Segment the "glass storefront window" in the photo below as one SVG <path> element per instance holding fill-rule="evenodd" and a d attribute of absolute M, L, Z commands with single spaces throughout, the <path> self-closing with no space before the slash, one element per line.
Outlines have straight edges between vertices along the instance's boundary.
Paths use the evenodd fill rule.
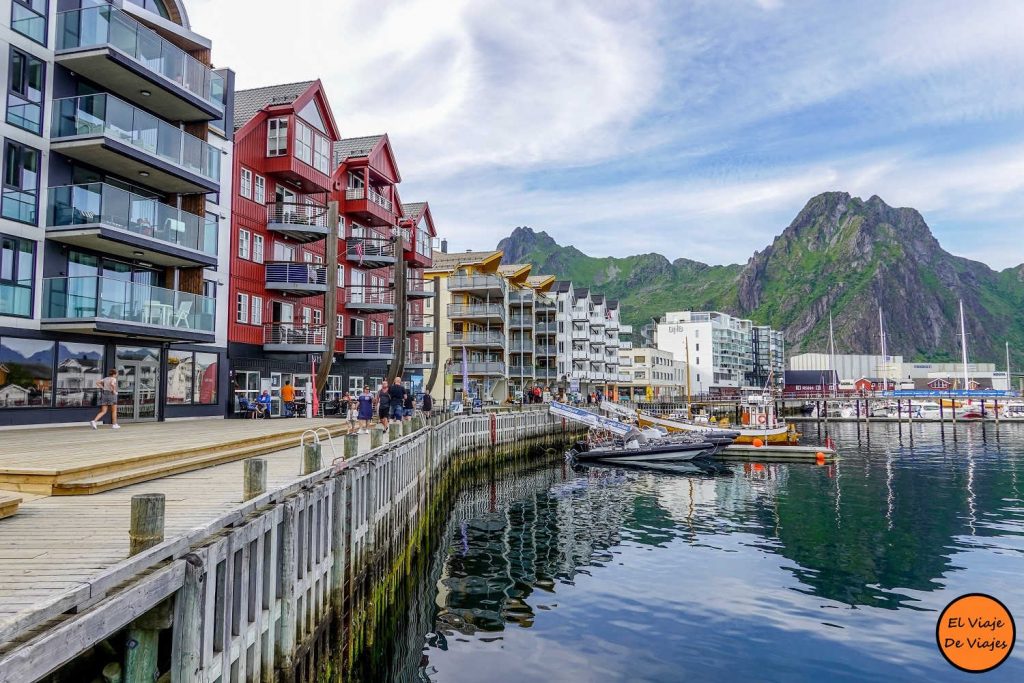
<path fill-rule="evenodd" d="M 96 406 L 99 392 L 97 385 L 102 376 L 104 347 L 100 345 L 62 342 L 58 344 L 58 354 L 56 376 L 56 407 L 87 407 Z"/>
<path fill-rule="evenodd" d="M 216 404 L 218 392 L 218 355 L 210 353 L 195 353 L 194 404 L 207 405 Z"/>
<path fill-rule="evenodd" d="M 167 356 L 167 404 L 185 404 L 192 403 L 194 364 L 193 353 L 189 352 L 170 350 Z"/>
<path fill-rule="evenodd" d="M 1 337 L 0 342 L 0 408 L 23 407 L 47 407 L 51 405 L 53 388 L 54 342 L 10 337 Z"/>

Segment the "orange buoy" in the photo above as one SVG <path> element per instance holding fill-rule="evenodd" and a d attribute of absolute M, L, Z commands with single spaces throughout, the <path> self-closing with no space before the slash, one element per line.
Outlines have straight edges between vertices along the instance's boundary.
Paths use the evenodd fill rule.
<path fill-rule="evenodd" d="M 755 438 L 752 443 L 752 444 L 755 448 L 759 448 L 763 447 L 764 443 L 763 442 L 760 438 Z"/>
<path fill-rule="evenodd" d="M 760 463 L 754 463 L 753 466 L 754 471 L 762 471 L 764 470 L 764 466 Z"/>
<path fill-rule="evenodd" d="M 817 452 L 816 455 L 816 463 L 819 465 L 823 465 L 825 462 L 825 454 L 822 452 Z"/>

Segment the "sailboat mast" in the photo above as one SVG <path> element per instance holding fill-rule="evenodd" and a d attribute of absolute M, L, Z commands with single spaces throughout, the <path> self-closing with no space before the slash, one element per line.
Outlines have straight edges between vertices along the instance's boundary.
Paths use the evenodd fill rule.
<path fill-rule="evenodd" d="M 838 375 L 835 365 L 835 351 L 834 334 L 832 316 L 831 311 L 829 314 L 830 351 L 830 369 L 833 373 L 832 378 L 832 389 L 834 395 L 837 390 Z"/>
<path fill-rule="evenodd" d="M 966 342 L 965 322 L 962 299 L 959 300 L 959 308 L 961 332 L 962 359 L 964 376 L 964 390 L 969 389 L 968 356 Z"/>
<path fill-rule="evenodd" d="M 1012 390 L 1012 384 L 1010 368 L 1010 357 L 1009 342 L 1007 341 L 1005 342 L 1006 354 L 1006 363 L 1007 385 L 1008 389 Z"/>
<path fill-rule="evenodd" d="M 883 391 L 888 391 L 887 370 L 888 369 L 887 362 L 886 345 L 882 309 L 880 305 L 878 309 L 879 317 L 879 325 L 881 349 L 883 368 L 882 366 Z"/>

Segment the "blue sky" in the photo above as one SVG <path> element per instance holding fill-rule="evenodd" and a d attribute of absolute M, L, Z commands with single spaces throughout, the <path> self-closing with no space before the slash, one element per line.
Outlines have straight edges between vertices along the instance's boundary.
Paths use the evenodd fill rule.
<path fill-rule="evenodd" d="M 743 262 L 785 228 L 811 195 L 839 189 L 920 210 L 946 250 L 1003 268 L 1024 260 L 1024 2 L 717 0 L 661 2 L 535 1 L 524 3 L 476 0 L 322 3 L 306 0 L 289 2 L 288 31 L 267 17 L 278 15 L 279 3 L 250 0 L 242 17 L 237 2 L 194 0 L 188 5 L 195 30 L 214 39 L 214 62 L 236 69 L 239 88 L 321 77 L 346 136 L 388 131 L 397 150 L 405 201 L 429 200 L 440 230 L 455 249 L 491 247 L 516 225 L 529 225 L 594 255 L 621 255 L 650 251 L 716 263 Z M 287 44 L 288 58 L 259 46 Z"/>

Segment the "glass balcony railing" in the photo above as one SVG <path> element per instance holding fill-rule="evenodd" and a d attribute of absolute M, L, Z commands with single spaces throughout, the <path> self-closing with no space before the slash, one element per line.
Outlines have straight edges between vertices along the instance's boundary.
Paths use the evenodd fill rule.
<path fill-rule="evenodd" d="M 223 106 L 224 78 L 204 64 L 118 8 L 105 4 L 98 6 L 64 11 L 57 14 L 57 41 L 56 48 L 57 52 L 88 48 L 111 47 L 123 53 L 147 69 L 159 75 L 192 94 L 222 110 Z"/>
<path fill-rule="evenodd" d="M 50 187 L 47 211 L 47 225 L 56 227 L 91 224 L 102 224 L 125 230 L 163 242 L 199 251 L 215 257 L 218 249 L 218 227 L 216 222 L 165 204 L 155 199 L 141 196 L 105 183 L 91 183 Z"/>
<path fill-rule="evenodd" d="M 109 94 L 90 95 L 54 100 L 51 139 L 72 137 L 104 135 L 218 183 L 220 172 L 220 152 L 210 144 L 168 123 Z"/>
<path fill-rule="evenodd" d="M 100 318 L 155 327 L 213 333 L 215 328 L 216 306 L 215 299 L 186 292 L 99 276 L 51 277 L 43 280 L 43 318 L 66 320 Z"/>
<path fill-rule="evenodd" d="M 463 290 L 476 290 L 491 289 L 500 290 L 504 292 L 506 288 L 505 281 L 500 275 L 455 275 L 448 278 L 448 287 L 449 291 Z"/>

